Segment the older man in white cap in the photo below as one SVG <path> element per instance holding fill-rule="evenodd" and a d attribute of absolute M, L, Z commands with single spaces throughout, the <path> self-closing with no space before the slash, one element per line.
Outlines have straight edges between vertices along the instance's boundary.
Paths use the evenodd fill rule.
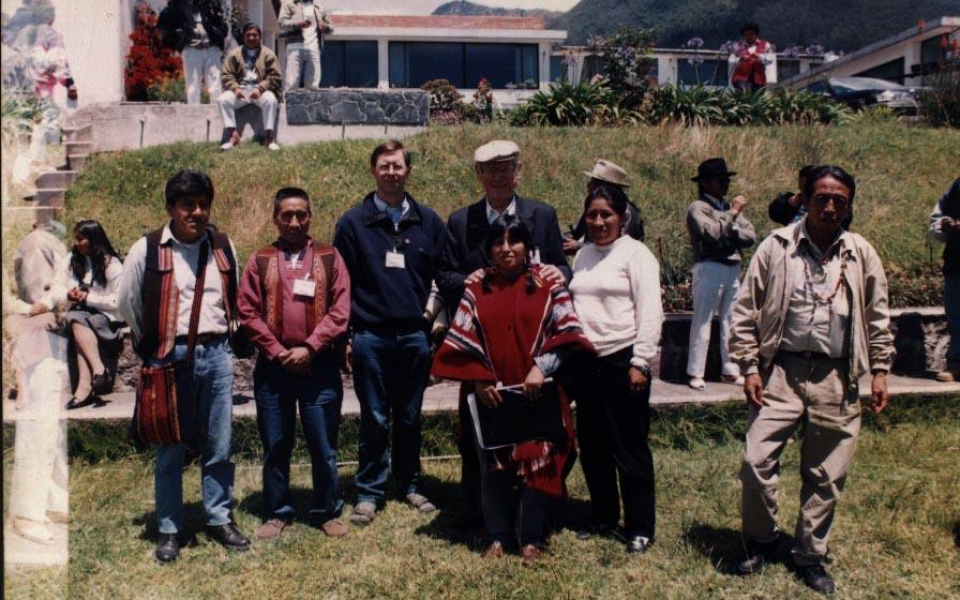
<path fill-rule="evenodd" d="M 628 218 L 625 227 L 625 234 L 639 241 L 643 241 L 645 236 L 644 224 L 640 210 L 626 195 L 626 188 L 630 187 L 625 170 L 613 162 L 603 159 L 598 159 L 591 172 L 584 172 L 589 178 L 587 185 L 587 195 L 600 187 L 606 187 L 612 194 L 622 195 L 626 202 Z M 586 241 L 587 232 L 584 219 L 582 214 L 576 225 L 572 227 L 569 235 L 564 238 L 563 247 L 566 254 L 571 255 L 576 253 Z"/>
<path fill-rule="evenodd" d="M 483 269 L 490 265 L 489 258 L 484 254 L 483 243 L 490 225 L 505 216 L 519 219 L 531 233 L 533 242 L 531 249 L 533 263 L 544 265 L 542 272 L 545 277 L 563 283 L 569 282 L 571 275 L 562 247 L 562 237 L 556 211 L 548 205 L 518 196 L 515 191 L 523 168 L 519 158 L 520 148 L 513 141 L 495 140 L 477 148 L 474 155 L 475 172 L 485 194 L 479 201 L 453 212 L 447 222 L 448 237 L 443 264 L 437 277 L 437 284 L 449 308 L 458 306 L 466 284 L 473 277 L 479 278 Z M 462 485 L 465 497 L 466 524 L 479 526 L 479 465 L 469 427 L 464 427 L 460 447 L 463 460 Z M 469 422 L 466 403 L 461 401 L 461 420 Z"/>

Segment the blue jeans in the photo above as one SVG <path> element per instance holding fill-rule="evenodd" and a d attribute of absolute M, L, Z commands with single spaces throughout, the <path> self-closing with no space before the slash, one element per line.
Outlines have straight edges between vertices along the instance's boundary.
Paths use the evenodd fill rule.
<path fill-rule="evenodd" d="M 950 339 L 946 359 L 948 369 L 960 369 L 960 275 L 945 275 L 944 282 L 943 298 L 948 332 Z"/>
<path fill-rule="evenodd" d="M 196 345 L 193 380 L 201 429 L 207 433 L 201 440 L 201 489 L 208 525 L 217 526 L 229 523 L 234 479 L 234 464 L 230 461 L 233 394 L 233 355 L 226 335 L 206 345 Z M 155 483 L 156 511 L 160 534 L 179 533 L 183 528 L 183 469 L 186 444 L 156 446 Z M 150 363 L 154 365 L 186 358 L 187 345 L 178 343 L 168 359 Z"/>
<path fill-rule="evenodd" d="M 302 428 L 311 459 L 314 499 L 310 514 L 316 523 L 323 523 L 338 516 L 342 509 L 342 501 L 337 500 L 337 441 L 343 392 L 341 379 L 335 359 L 331 352 L 323 352 L 314 357 L 311 376 L 303 376 L 286 370 L 277 361 L 268 361 L 260 354 L 253 375 L 258 428 L 264 451 L 263 479 L 264 501 L 264 519 L 278 518 L 289 522 L 295 516 L 289 482 L 290 461 L 295 442 L 295 426 L 298 403 Z"/>
<path fill-rule="evenodd" d="M 355 480 L 359 502 L 367 501 L 376 503 L 384 497 L 387 478 L 391 467 L 398 484 L 404 495 L 417 492 L 421 469 L 420 460 L 421 438 L 421 406 L 431 363 L 427 333 L 421 330 L 403 331 L 392 330 L 381 331 L 360 330 L 355 333 L 352 340 L 353 351 L 352 362 L 354 384 L 361 408 L 361 423 L 359 445 L 359 464 Z M 391 410 L 393 414 L 392 458 L 389 440 Z"/>

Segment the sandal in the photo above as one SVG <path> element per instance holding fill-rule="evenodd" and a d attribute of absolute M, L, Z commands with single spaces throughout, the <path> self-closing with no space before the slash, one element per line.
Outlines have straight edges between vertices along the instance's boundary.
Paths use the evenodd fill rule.
<path fill-rule="evenodd" d="M 424 496 L 417 493 L 410 493 L 412 494 L 407 494 L 405 498 L 408 505 L 421 513 L 426 514 L 437 511 L 437 507 Z"/>
<path fill-rule="evenodd" d="M 349 519 L 352 524 L 359 525 L 367 525 L 371 523 L 375 520 L 377 511 L 376 506 L 373 502 L 366 501 L 362 501 L 355 506 Z"/>

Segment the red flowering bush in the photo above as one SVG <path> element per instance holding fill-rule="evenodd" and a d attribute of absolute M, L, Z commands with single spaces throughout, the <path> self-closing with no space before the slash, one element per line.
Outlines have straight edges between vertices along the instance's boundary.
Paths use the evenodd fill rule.
<path fill-rule="evenodd" d="M 135 8 L 136 20 L 135 29 L 130 36 L 131 46 L 126 58 L 125 79 L 125 92 L 127 101 L 146 101 L 151 99 L 148 93 L 151 86 L 163 85 L 167 81 L 180 79 L 182 74 L 182 60 L 172 50 L 162 45 L 159 31 L 157 27 L 158 16 L 147 1 L 141 0 Z"/>

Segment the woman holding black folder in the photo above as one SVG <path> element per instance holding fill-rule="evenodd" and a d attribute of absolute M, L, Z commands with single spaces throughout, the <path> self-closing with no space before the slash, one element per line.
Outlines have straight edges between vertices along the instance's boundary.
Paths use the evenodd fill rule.
<path fill-rule="evenodd" d="M 484 246 L 492 264 L 481 280 L 467 286 L 448 334 L 434 361 L 433 376 L 463 381 L 466 391 L 476 394 L 478 418 L 495 427 L 499 412 L 507 415 L 508 403 L 516 401 L 516 393 L 503 388 L 513 386 L 528 402 L 551 403 L 531 418 L 530 431 L 516 431 L 514 443 L 483 444 L 482 453 L 481 501 L 484 520 L 491 542 L 481 555 L 483 559 L 503 557 L 504 549 L 517 540 L 515 527 L 519 521 L 519 546 L 523 566 L 533 565 L 539 558 L 544 532 L 546 498 L 566 496 L 562 470 L 575 444 L 569 407 L 561 389 L 543 382 L 555 372 L 564 358 L 576 353 L 593 354 L 593 347 L 585 338 L 567 289 L 541 278 L 539 266 L 530 264 L 531 233 L 520 221 L 505 216 L 490 228 Z M 549 420 L 549 414 L 559 415 L 554 434 L 543 436 L 542 420 Z"/>
<path fill-rule="evenodd" d="M 569 390 L 576 400 L 581 463 L 591 498 L 595 530 L 600 533 L 612 533 L 619 523 L 621 495 L 628 552 L 643 553 L 651 546 L 655 533 L 655 499 L 654 464 L 648 443 L 650 386 L 651 380 L 649 362 L 657 353 L 663 317 L 658 262 L 643 243 L 623 234 L 629 218 L 625 199 L 600 188 L 589 193 L 585 201 L 584 216 L 591 240 L 575 256 L 570 290 L 586 336 L 598 351 L 595 357 L 579 357 L 568 364 Z"/>

